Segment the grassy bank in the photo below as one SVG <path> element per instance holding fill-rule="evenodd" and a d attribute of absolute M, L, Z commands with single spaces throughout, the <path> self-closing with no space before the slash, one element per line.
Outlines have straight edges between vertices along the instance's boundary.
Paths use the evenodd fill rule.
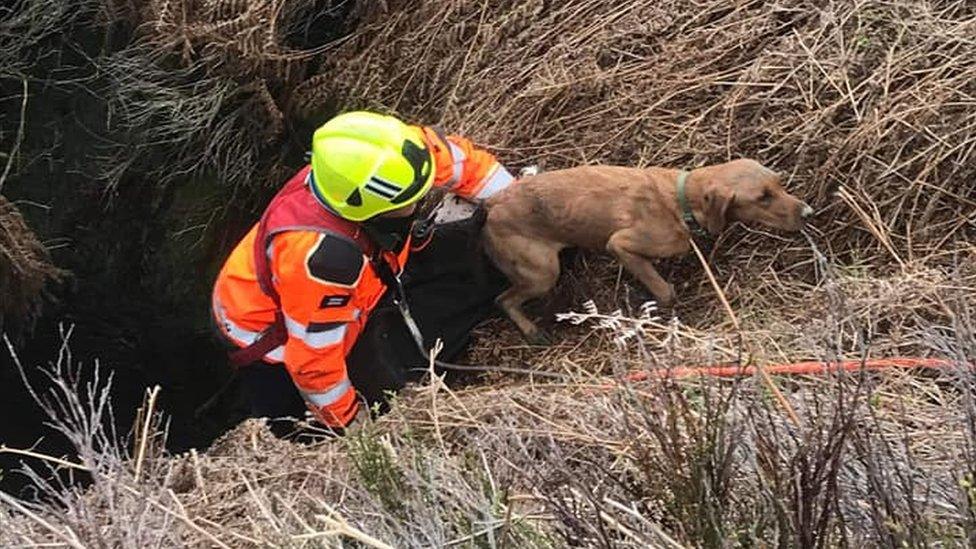
<path fill-rule="evenodd" d="M 447 387 L 435 377 L 401 395 L 392 413 L 346 438 L 297 445 L 276 439 L 256 420 L 241 424 L 203 451 L 177 456 L 165 452 L 167 414 L 156 414 L 170 387 L 148 402 L 128 433 L 112 433 L 105 390 L 71 374 L 77 362 L 60 349 L 48 385 L 34 385 L 53 423 L 75 447 L 75 456 L 33 456 L 61 474 L 29 473 L 43 498 L 0 496 L 0 543 L 81 546 L 704 546 L 964 546 L 976 543 L 976 435 L 974 314 L 976 307 L 976 10 L 969 1 L 674 1 L 440 2 L 390 0 L 382 3 L 182 1 L 99 4 L 95 21 L 116 33 L 94 57 L 111 123 L 99 128 L 116 139 L 84 173 L 102 204 L 147 204 L 143 219 L 175 221 L 153 238 L 180 234 L 163 246 L 148 236 L 132 264 L 167 283 L 145 282 L 150 295 L 181 284 L 180 269 L 158 259 L 195 254 L 201 264 L 218 261 L 231 239 L 222 216 L 253 210 L 299 161 L 304 129 L 338 109 L 374 108 L 471 135 L 513 167 L 537 162 L 550 169 L 591 162 L 688 167 L 748 155 L 784 173 L 788 187 L 818 211 L 808 234 L 794 238 L 736 226 L 722 235 L 709 259 L 729 312 L 695 258 L 663 265 L 681 297 L 676 319 L 655 317 L 636 284 L 605 258 L 582 254 L 561 282 L 556 312 L 577 311 L 551 327 L 557 342 L 548 350 L 522 345 L 513 327 L 499 319 L 480 328 L 468 361 L 558 372 L 562 381 L 489 374 L 464 387 Z M 795 376 L 631 381 L 627 374 L 686 366 L 864 360 L 894 356 L 933 357 L 951 361 L 952 367 L 924 371 L 895 369 Z M 167 312 L 202 317 L 206 299 L 190 290 Z M 176 366 L 185 378 L 197 371 L 191 355 Z M 91 479 L 86 488 L 69 483 L 72 475 Z M 41 359 L 23 362 L 31 372 L 43 368 Z"/>

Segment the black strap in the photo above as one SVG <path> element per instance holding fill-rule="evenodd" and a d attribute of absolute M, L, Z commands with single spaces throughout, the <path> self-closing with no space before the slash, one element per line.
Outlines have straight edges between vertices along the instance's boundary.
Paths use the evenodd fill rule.
<path fill-rule="evenodd" d="M 397 307 L 408 331 L 422 357 L 428 356 L 428 351 L 425 346 L 424 338 L 410 310 L 404 287 L 399 277 L 394 274 L 387 261 L 379 254 L 374 254 L 371 262 L 381 280 L 394 291 L 394 303 Z"/>
<path fill-rule="evenodd" d="M 287 341 L 287 330 L 282 312 L 278 310 L 275 316 L 275 321 L 250 344 L 244 347 L 229 351 L 228 355 L 232 368 L 241 368 L 260 361 L 269 353 Z"/>
<path fill-rule="evenodd" d="M 430 215 L 425 218 L 416 220 L 411 228 L 411 249 L 415 251 L 422 249 L 430 242 L 433 237 L 436 228 L 435 224 L 436 208 Z"/>
<path fill-rule="evenodd" d="M 405 290 L 399 278 L 394 273 L 388 262 L 383 257 L 382 252 L 378 251 L 370 257 L 370 261 L 373 267 L 380 279 L 387 287 L 392 289 L 395 293 L 394 298 L 398 305 L 401 303 L 406 303 L 406 297 Z"/>

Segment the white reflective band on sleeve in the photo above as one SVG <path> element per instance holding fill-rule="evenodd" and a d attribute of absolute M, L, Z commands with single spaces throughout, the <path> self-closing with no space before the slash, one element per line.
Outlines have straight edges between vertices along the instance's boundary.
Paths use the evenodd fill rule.
<path fill-rule="evenodd" d="M 285 323 L 288 333 L 293 336 L 304 340 L 305 326 L 292 318 L 286 314 L 283 313 Z"/>
<path fill-rule="evenodd" d="M 260 334 L 259 332 L 251 331 L 242 328 L 223 316 L 220 320 L 221 324 L 227 335 L 242 347 L 252 344 Z"/>
<path fill-rule="evenodd" d="M 312 332 L 306 332 L 304 340 L 307 345 L 313 348 L 317 349 L 340 343 L 344 339 L 346 331 L 346 325 L 342 324 L 337 327 L 322 331 Z"/>
<path fill-rule="evenodd" d="M 449 146 L 452 158 L 452 177 L 445 186 L 448 190 L 456 185 L 460 180 L 463 173 L 464 161 L 466 160 L 466 156 L 463 150 L 452 142 L 448 141 Z"/>
<path fill-rule="evenodd" d="M 340 343 L 344 338 L 346 331 L 346 324 L 340 324 L 335 327 L 319 331 L 315 330 L 311 331 L 304 325 L 296 321 L 287 315 L 283 315 L 284 317 L 287 330 L 290 336 L 300 339 L 305 342 L 305 344 L 314 349 L 319 349 Z M 355 313 L 355 317 L 358 317 L 358 309 Z"/>
<path fill-rule="evenodd" d="M 332 405 L 341 399 L 352 387 L 348 377 L 344 379 L 326 391 L 320 392 L 312 392 L 301 390 L 300 391 L 305 400 L 317 407 L 322 407 Z"/>
<path fill-rule="evenodd" d="M 477 199 L 485 199 L 493 195 L 507 187 L 515 179 L 508 170 L 500 164 L 496 164 L 496 168 L 486 177 L 485 183 L 479 192 L 476 196 Z"/>
<path fill-rule="evenodd" d="M 466 160 L 466 156 L 463 150 L 452 142 L 448 140 L 449 147 L 451 152 L 454 164 L 462 163 Z"/>
<path fill-rule="evenodd" d="M 217 318 L 216 319 L 225 334 L 236 344 L 241 347 L 246 347 L 252 344 L 261 334 L 261 332 L 248 330 L 239 326 L 228 318 L 225 310 L 219 300 L 214 299 L 214 310 Z M 280 346 L 265 355 L 266 358 L 274 362 L 283 362 L 284 358 L 284 347 Z"/>

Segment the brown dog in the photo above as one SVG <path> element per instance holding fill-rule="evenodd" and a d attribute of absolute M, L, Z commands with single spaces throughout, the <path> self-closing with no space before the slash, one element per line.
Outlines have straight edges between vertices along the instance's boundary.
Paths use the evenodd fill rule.
<path fill-rule="evenodd" d="M 544 295 L 555 285 L 560 271 L 558 252 L 568 246 L 609 251 L 650 290 L 660 306 L 670 306 L 675 300 L 674 287 L 661 277 L 650 259 L 679 256 L 690 251 L 690 228 L 678 199 L 678 179 L 683 179 L 685 201 L 694 221 L 716 236 L 732 221 L 754 222 L 786 231 L 799 231 L 813 208 L 784 190 L 778 174 L 753 160 L 743 159 L 701 168 L 684 175 L 678 170 L 658 168 L 641 169 L 609 166 L 587 166 L 542 173 L 510 187 L 486 201 L 488 213 L 483 233 L 486 250 L 497 267 L 507 276 L 512 285 L 495 300 L 531 343 L 545 343 L 545 336 L 520 308 L 526 300 Z"/>

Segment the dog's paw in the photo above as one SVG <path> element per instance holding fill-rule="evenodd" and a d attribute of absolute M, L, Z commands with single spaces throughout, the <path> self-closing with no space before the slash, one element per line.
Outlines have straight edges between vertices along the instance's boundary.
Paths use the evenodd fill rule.
<path fill-rule="evenodd" d="M 677 294 L 673 284 L 668 284 L 666 290 L 661 292 L 655 296 L 657 304 L 660 308 L 665 309 L 673 308 L 677 300 Z"/>

